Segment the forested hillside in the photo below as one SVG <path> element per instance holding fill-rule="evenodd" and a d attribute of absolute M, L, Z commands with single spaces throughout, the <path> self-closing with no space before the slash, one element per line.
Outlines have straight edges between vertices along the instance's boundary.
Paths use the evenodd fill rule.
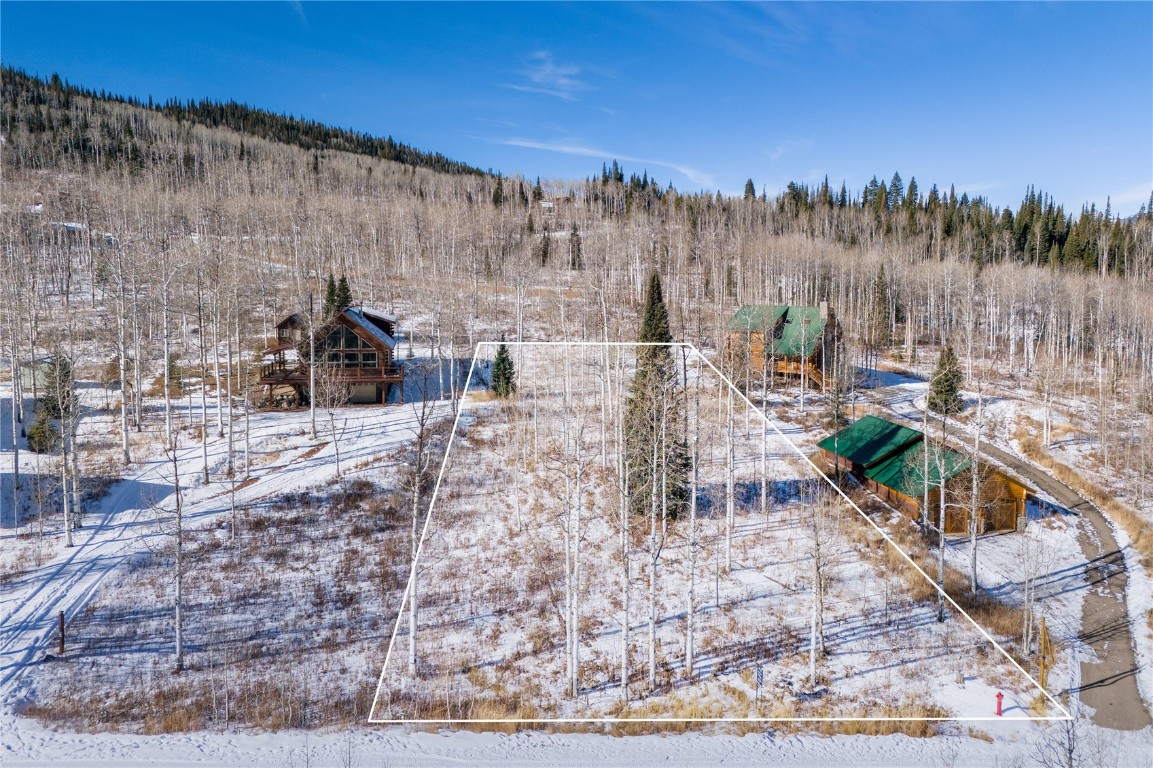
<path fill-rule="evenodd" d="M 793 182 L 772 204 L 781 232 L 794 231 L 851 245 L 891 238 L 924 237 L 927 256 L 941 257 L 943 244 L 959 241 L 958 248 L 982 264 L 1006 260 L 1150 278 L 1149 220 L 1153 219 L 1153 195 L 1135 218 L 1123 219 L 1090 203 L 1074 215 L 1039 189 L 1029 188 L 1017 209 L 995 207 L 981 197 L 919 186 L 914 177 L 905 182 L 898 171 L 887 183 L 874 177 L 857 193 L 850 193 L 844 181 L 836 191 L 827 178 L 815 188 Z M 240 133 L 313 151 L 313 169 L 318 171 L 321 151 L 342 151 L 452 174 L 481 174 L 477 168 L 385 138 L 332 127 L 231 102 L 169 100 L 156 104 L 75 87 L 53 76 L 48 82 L 5 66 L 3 128 L 8 135 L 22 127 L 28 136 L 10 162 L 17 166 L 102 164 L 106 169 L 121 165 L 134 174 L 152 166 L 179 162 L 191 173 L 204 161 L 190 148 L 176 157 L 157 148 L 170 143 L 156 125 L 141 118 L 145 112 L 155 112 L 173 118 L 178 124 L 230 129 Z M 646 173 L 625 178 L 623 169 L 615 162 L 585 184 L 586 197 L 596 201 L 606 200 L 615 213 L 631 212 L 635 204 L 649 212 L 665 192 Z M 604 192 L 611 182 L 624 186 L 623 202 Z M 726 207 L 734 201 L 704 197 L 698 204 Z M 746 186 L 744 201 L 756 201 L 756 188 L 751 178 Z M 124 106 L 137 108 L 128 115 L 117 110 Z M 235 150 L 243 160 L 243 144 Z M 518 198 L 525 201 L 523 184 Z"/>
<path fill-rule="evenodd" d="M 854 354 L 912 359 L 921 345 L 953 341 L 969 371 L 977 358 L 991 359 L 1012 378 L 1045 372 L 1046 387 L 1096 391 L 1098 436 L 1106 463 L 1141 435 L 1139 420 L 1116 417 L 1153 409 L 1153 216 L 1149 209 L 1126 221 L 1094 208 L 1072 218 L 1053 200 L 1031 189 L 1016 213 L 899 178 L 867 184 L 861 194 L 793 185 L 780 199 L 765 199 L 750 182 L 743 197 L 682 193 L 614 165 L 582 182 L 543 182 L 485 174 L 409 148 L 233 105 L 144 106 L 5 70 L 3 91 L 5 288 L 6 337 L 14 360 L 47 350 L 75 334 L 89 334 L 103 361 L 126 349 L 136 378 L 149 378 L 162 369 L 164 329 L 178 329 L 184 355 L 198 326 L 249 350 L 268 335 L 267 317 L 308 307 L 328 273 L 346 274 L 364 299 L 408 314 L 408 329 L 439 339 L 457 355 L 483 337 L 635 339 L 637 310 L 648 273 L 655 267 L 664 277 L 675 337 L 719 349 L 719 328 L 741 303 L 832 304 Z M 82 283 L 90 305 L 102 304 L 116 318 L 93 328 L 46 332 L 62 318 L 52 310 Z"/>
<path fill-rule="evenodd" d="M 30 141 L 16 162 L 37 164 L 47 157 L 77 164 L 103 163 L 108 168 L 124 161 L 132 172 L 143 170 L 145 166 L 172 160 L 148 151 L 163 138 L 154 131 L 151 123 L 117 114 L 116 105 L 162 113 L 178 121 L 210 127 L 224 127 L 249 135 L 312 150 L 340 150 L 448 173 L 482 173 L 477 169 L 449 159 L 438 153 L 426 153 L 389 138 L 380 138 L 311 121 L 272 113 L 233 102 L 218 103 L 205 100 L 183 103 L 173 99 L 160 104 L 83 89 L 61 81 L 55 74 L 48 82 L 9 67 L 4 67 L 4 130 L 9 133 L 20 122 L 31 137 L 41 133 L 41 141 Z M 75 99 L 82 99 L 83 105 L 73 109 Z"/>

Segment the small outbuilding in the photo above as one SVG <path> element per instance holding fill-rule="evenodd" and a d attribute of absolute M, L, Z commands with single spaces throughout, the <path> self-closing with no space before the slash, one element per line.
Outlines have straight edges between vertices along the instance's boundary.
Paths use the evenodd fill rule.
<path fill-rule="evenodd" d="M 23 362 L 19 366 L 19 373 L 21 390 L 26 394 L 31 394 L 35 392 L 43 392 L 48 388 L 54 365 L 54 359 L 51 355 Z"/>

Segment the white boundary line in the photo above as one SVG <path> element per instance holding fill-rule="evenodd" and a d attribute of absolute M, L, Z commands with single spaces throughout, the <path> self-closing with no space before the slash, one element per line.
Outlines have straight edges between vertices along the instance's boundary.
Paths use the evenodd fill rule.
<path fill-rule="evenodd" d="M 480 342 L 476 346 L 464 387 L 458 401 L 452 429 L 429 504 L 409 579 L 406 584 L 396 622 L 390 638 L 383 667 L 370 711 L 368 722 L 390 722 L 371 719 L 377 707 L 384 680 L 384 675 L 392 655 L 396 639 L 417 573 L 417 565 L 426 539 L 433 510 L 457 433 L 460 419 L 468 393 L 481 345 L 489 342 Z"/>
<path fill-rule="evenodd" d="M 1072 720 L 1071 714 L 1047 691 L 924 571 L 806 455 L 735 386 L 731 380 L 693 344 L 686 342 L 661 343 L 657 342 L 523 341 L 479 341 L 476 346 L 438 478 L 432 495 L 414 562 L 390 640 L 368 720 L 372 724 L 526 724 L 571 723 L 607 724 L 652 723 L 787 722 L 948 722 L 1065 721 Z M 688 348 L 746 403 L 749 408 L 784 441 L 877 532 L 960 614 L 1059 710 L 1064 716 L 887 717 L 804 717 L 786 718 L 772 717 L 756 718 L 744 717 L 722 718 L 618 718 L 454 719 L 390 719 L 374 718 L 388 666 L 416 572 L 416 566 L 423 548 L 433 509 L 455 437 L 481 346 L 496 346 L 502 343 L 508 346 L 621 347 L 662 346 Z"/>

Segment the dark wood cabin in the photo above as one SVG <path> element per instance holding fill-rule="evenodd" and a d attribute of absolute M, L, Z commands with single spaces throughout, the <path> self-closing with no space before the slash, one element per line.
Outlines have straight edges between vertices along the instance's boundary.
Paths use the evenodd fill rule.
<path fill-rule="evenodd" d="M 799 377 L 803 371 L 815 386 L 823 387 L 825 371 L 829 370 L 840 339 L 836 320 L 826 303 L 822 302 L 819 306 L 809 307 L 782 305 L 743 305 L 725 325 L 725 356 L 734 372 L 747 371 L 750 376 L 758 377 L 767 372 L 779 375 Z"/>
<path fill-rule="evenodd" d="M 926 482 L 929 490 L 929 518 L 935 526 L 939 518 L 939 503 L 943 475 L 946 501 L 945 530 L 948 534 L 968 532 L 974 467 L 968 457 L 949 448 L 925 443 L 922 432 L 873 416 L 866 416 L 818 444 L 821 460 L 830 471 L 849 472 L 858 478 L 870 492 L 916 520 L 921 518 Z M 1026 498 L 1032 492 L 1020 482 L 991 467 L 983 467 L 978 478 L 978 532 L 1015 530 L 1026 515 Z"/>
<path fill-rule="evenodd" d="M 365 307 L 350 307 L 337 313 L 317 331 L 315 347 L 317 361 L 348 387 L 348 402 L 356 404 L 380 404 L 388 402 L 393 386 L 397 388 L 403 400 L 403 369 L 395 360 L 397 317 Z M 299 314 L 292 314 L 276 325 L 277 339 L 264 353 L 268 361 L 262 366 L 259 384 L 267 388 L 268 401 L 284 406 L 307 403 L 310 397 L 309 344 L 306 318 Z"/>

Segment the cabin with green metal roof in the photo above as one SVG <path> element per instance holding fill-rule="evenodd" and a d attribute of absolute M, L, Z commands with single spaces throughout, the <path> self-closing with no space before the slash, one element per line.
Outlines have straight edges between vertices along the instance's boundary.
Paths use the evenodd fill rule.
<path fill-rule="evenodd" d="M 838 342 L 836 321 L 825 302 L 818 306 L 764 305 L 743 305 L 725 324 L 725 353 L 733 368 L 745 370 L 757 376 L 767 373 L 808 377 L 818 386 L 823 386 L 827 360 L 831 362 L 833 354 L 832 345 Z"/>
<path fill-rule="evenodd" d="M 871 415 L 867 415 L 852 424 L 818 443 L 826 461 L 839 470 L 862 474 L 922 439 L 919 431 Z"/>
<path fill-rule="evenodd" d="M 921 431 L 870 415 L 819 442 L 820 459 L 832 473 L 852 473 L 871 493 L 916 519 L 920 519 L 928 490 L 928 516 L 935 526 L 939 519 L 942 487 L 945 494 L 945 533 L 963 533 L 968 530 L 973 491 L 973 471 L 977 472 L 978 531 L 1014 530 L 1025 516 L 1026 498 L 1031 491 L 1021 483 L 990 466 L 974 467 L 970 457 L 948 447 L 926 442 Z"/>

